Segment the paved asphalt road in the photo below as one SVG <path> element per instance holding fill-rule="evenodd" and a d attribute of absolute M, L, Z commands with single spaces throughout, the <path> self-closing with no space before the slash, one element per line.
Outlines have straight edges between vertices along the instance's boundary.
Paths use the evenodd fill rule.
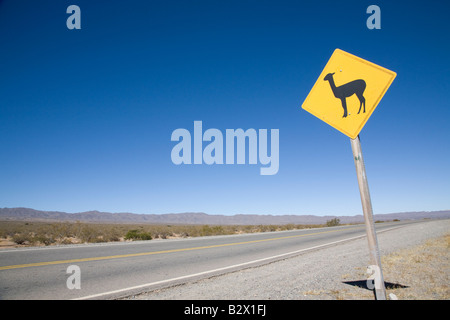
<path fill-rule="evenodd" d="M 107 299 L 119 297 L 149 289 L 153 289 L 219 274 L 284 258 L 310 250 L 315 250 L 328 245 L 336 245 L 347 240 L 365 236 L 365 225 L 348 226 L 290 231 L 180 239 L 114 243 L 34 248 L 6 249 L 0 250 L 0 300 L 15 299 Z M 67 282 L 72 273 L 67 273 L 67 268 L 72 265 L 79 266 L 81 289 L 68 289 Z M 377 232 L 402 226 L 411 222 L 376 223 Z"/>

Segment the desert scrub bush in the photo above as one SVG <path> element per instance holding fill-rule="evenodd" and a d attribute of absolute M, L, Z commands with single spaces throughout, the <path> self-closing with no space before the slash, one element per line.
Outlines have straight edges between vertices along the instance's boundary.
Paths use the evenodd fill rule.
<path fill-rule="evenodd" d="M 119 241 L 122 235 L 121 231 L 117 228 L 113 227 L 112 229 L 106 230 L 103 236 L 103 239 L 106 241 L 114 242 Z"/>
<path fill-rule="evenodd" d="M 132 229 L 127 232 L 125 236 L 125 240 L 152 240 L 151 234 L 142 230 Z"/>
<path fill-rule="evenodd" d="M 214 227 L 210 227 L 209 225 L 203 225 L 199 231 L 199 235 L 202 236 L 209 236 L 214 235 Z"/>
<path fill-rule="evenodd" d="M 67 244 L 68 242 L 67 238 L 69 238 L 73 236 L 72 224 L 70 223 L 54 223 L 50 225 L 48 233 L 52 238 L 54 238 L 57 243 Z"/>
<path fill-rule="evenodd" d="M 28 234 L 22 233 L 18 234 L 16 234 L 12 236 L 12 241 L 19 245 L 30 244 L 32 241 L 32 236 Z"/>
<path fill-rule="evenodd" d="M 86 224 L 87 225 L 81 225 L 80 228 L 81 229 L 79 232 L 78 236 L 82 242 L 88 243 L 92 243 L 99 242 L 99 237 L 98 230 L 95 228 L 91 226 Z"/>
<path fill-rule="evenodd" d="M 326 223 L 327 227 L 338 226 L 340 225 L 340 219 L 336 218 L 330 220 L 329 221 L 328 219 Z"/>
<path fill-rule="evenodd" d="M 0 229 L 0 238 L 4 238 L 4 239 L 8 238 L 8 232 L 5 230 Z"/>
<path fill-rule="evenodd" d="M 260 231 L 258 232 L 273 232 L 278 230 L 278 226 L 274 225 L 259 225 L 258 228 Z"/>
<path fill-rule="evenodd" d="M 219 226 L 212 226 L 211 229 L 211 233 L 214 235 L 222 235 L 227 233 L 223 226 L 217 225 Z"/>
<path fill-rule="evenodd" d="M 38 234 L 34 236 L 34 240 L 39 243 L 43 244 L 46 246 L 48 246 L 56 242 L 52 235 L 44 234 Z"/>
<path fill-rule="evenodd" d="M 166 231 L 158 231 L 158 233 L 157 231 L 155 235 L 154 233 L 155 238 L 166 239 L 174 234 L 170 233 L 172 232 Z"/>

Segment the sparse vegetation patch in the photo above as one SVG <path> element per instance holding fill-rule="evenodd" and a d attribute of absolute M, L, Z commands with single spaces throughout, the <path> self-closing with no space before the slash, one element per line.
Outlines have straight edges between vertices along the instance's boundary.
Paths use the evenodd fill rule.
<path fill-rule="evenodd" d="M 301 225 L 297 224 L 275 225 L 165 225 L 161 224 L 157 225 L 153 224 L 112 224 L 73 222 L 9 221 L 0 221 L 0 239 L 4 242 L 12 242 L 16 245 L 25 246 L 45 246 L 58 244 L 67 244 L 90 243 L 124 241 L 181 238 L 221 235 L 227 235 L 245 233 L 268 232 L 323 227 L 326 225 Z"/>

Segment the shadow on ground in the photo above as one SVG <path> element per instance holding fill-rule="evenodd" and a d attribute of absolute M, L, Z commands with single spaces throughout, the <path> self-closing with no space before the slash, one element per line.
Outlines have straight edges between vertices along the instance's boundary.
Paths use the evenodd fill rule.
<path fill-rule="evenodd" d="M 348 284 L 349 285 L 354 286 L 368 290 L 373 292 L 375 299 L 376 297 L 375 290 L 368 288 L 367 284 L 367 280 L 358 280 L 354 281 L 343 281 L 344 284 Z M 385 288 L 387 289 L 391 289 L 408 288 L 409 286 L 404 285 L 396 283 L 386 282 L 385 283 Z"/>
<path fill-rule="evenodd" d="M 367 280 L 358 280 L 354 281 L 342 281 L 342 283 L 348 284 L 348 285 L 368 290 L 373 292 L 374 297 L 376 298 L 375 291 L 376 290 L 370 289 L 367 285 Z M 386 282 L 385 280 L 384 285 L 388 290 L 393 289 L 400 289 L 409 288 L 409 286 L 406 286 L 402 284 L 398 283 Z"/>
<path fill-rule="evenodd" d="M 369 290 L 369 291 L 373 291 L 373 290 L 368 288 L 367 284 L 367 280 L 358 280 L 354 281 L 343 281 L 343 283 L 353 286 L 354 286 Z M 409 286 L 404 285 L 396 283 L 386 282 L 385 283 L 385 288 L 387 289 L 391 289 L 408 288 Z"/>

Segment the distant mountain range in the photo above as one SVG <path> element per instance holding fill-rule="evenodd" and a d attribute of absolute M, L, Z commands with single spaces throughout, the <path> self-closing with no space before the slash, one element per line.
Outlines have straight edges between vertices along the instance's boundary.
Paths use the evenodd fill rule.
<path fill-rule="evenodd" d="M 228 216 L 226 215 L 211 215 L 204 213 L 189 213 L 155 214 L 115 213 L 91 211 L 76 213 L 70 213 L 54 211 L 43 211 L 27 208 L 19 208 L 0 208 L 0 220 L 47 221 L 72 221 L 106 223 L 124 223 L 147 224 L 181 224 L 236 225 L 266 225 L 271 224 L 275 225 L 292 224 L 323 224 L 327 221 L 336 218 L 340 219 L 340 223 L 353 223 L 364 222 L 363 215 L 347 216 L 326 216 L 304 215 L 266 215 L 240 214 Z M 380 220 L 384 221 L 388 221 L 396 219 L 401 220 L 414 220 L 427 218 L 434 219 L 441 219 L 450 218 L 450 210 L 444 210 L 442 211 L 432 211 L 410 212 L 383 214 L 374 214 L 374 221 Z"/>

